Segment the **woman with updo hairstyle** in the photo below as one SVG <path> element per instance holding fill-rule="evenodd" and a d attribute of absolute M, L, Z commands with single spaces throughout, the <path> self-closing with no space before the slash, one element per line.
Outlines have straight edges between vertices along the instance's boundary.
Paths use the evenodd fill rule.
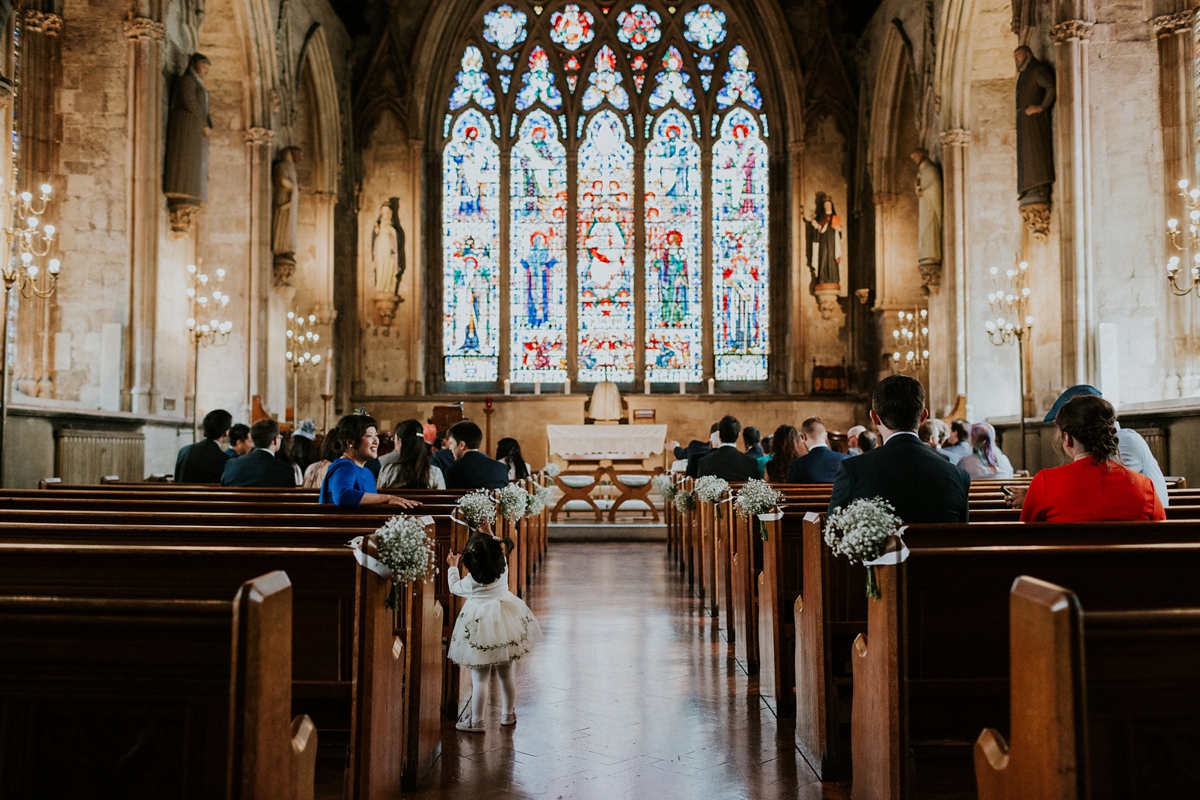
<path fill-rule="evenodd" d="M 1073 522 L 1165 520 L 1165 513 L 1152 482 L 1122 465 L 1118 449 L 1116 416 L 1112 405 L 1099 396 L 1085 395 L 1072 398 L 1059 411 L 1055 419 L 1055 439 L 1070 462 L 1064 466 L 1041 470 L 1032 480 L 1022 506 L 1021 521 L 1026 522 Z"/>

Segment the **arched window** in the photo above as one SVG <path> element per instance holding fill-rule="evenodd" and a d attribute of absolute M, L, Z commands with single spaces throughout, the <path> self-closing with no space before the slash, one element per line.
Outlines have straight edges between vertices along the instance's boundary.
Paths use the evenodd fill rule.
<path fill-rule="evenodd" d="M 535 4 L 514 0 L 483 7 L 472 22 L 457 71 L 447 85 L 443 138 L 443 380 L 465 389 L 507 378 L 516 383 L 613 380 L 630 383 L 766 382 L 770 352 L 769 181 L 768 126 L 764 100 L 734 11 L 720 3 L 590 2 Z"/>

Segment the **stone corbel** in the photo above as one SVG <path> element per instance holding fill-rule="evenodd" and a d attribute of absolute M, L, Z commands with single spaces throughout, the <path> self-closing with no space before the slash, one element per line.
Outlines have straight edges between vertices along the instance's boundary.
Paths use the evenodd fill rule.
<path fill-rule="evenodd" d="M 1043 202 L 1018 206 L 1021 216 L 1033 239 L 1039 242 L 1045 242 L 1049 239 L 1051 219 L 1051 205 Z"/>
<path fill-rule="evenodd" d="M 1050 31 L 1055 43 L 1063 43 L 1074 40 L 1090 41 L 1093 34 L 1094 23 L 1079 19 L 1071 19 L 1055 24 Z"/>
<path fill-rule="evenodd" d="M 269 145 L 272 143 L 274 134 L 272 130 L 260 127 L 252 127 L 246 130 L 244 137 L 245 143 L 251 145 Z"/>
<path fill-rule="evenodd" d="M 165 25 L 152 19 L 145 17 L 132 16 L 123 21 L 124 34 L 128 39 L 138 41 L 144 40 L 162 43 L 165 39 Z"/>
<path fill-rule="evenodd" d="M 970 144 L 971 140 L 971 131 L 964 129 L 951 129 L 943 132 L 940 137 L 941 143 L 945 146 L 964 147 Z"/>
<path fill-rule="evenodd" d="M 1152 21 L 1157 38 L 1164 38 L 1182 32 L 1191 30 L 1193 26 L 1196 12 L 1192 10 L 1187 10 L 1172 14 L 1156 17 Z"/>
<path fill-rule="evenodd" d="M 57 36 L 62 32 L 63 21 L 62 17 L 56 14 L 37 11 L 30 9 L 25 12 L 24 25 L 26 32 L 39 32 L 49 36 Z"/>

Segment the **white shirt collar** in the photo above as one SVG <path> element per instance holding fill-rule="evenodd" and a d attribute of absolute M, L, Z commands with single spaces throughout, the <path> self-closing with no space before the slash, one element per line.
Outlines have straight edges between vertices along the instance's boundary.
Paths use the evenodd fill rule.
<path fill-rule="evenodd" d="M 737 448 L 737 443 L 735 442 L 730 443 L 722 442 L 719 447 L 732 447 Z"/>
<path fill-rule="evenodd" d="M 897 436 L 902 435 L 912 436 L 913 438 L 917 438 L 919 442 L 919 438 L 915 432 L 909 431 L 895 431 L 890 434 L 884 441 L 885 446 L 891 439 Z"/>
<path fill-rule="evenodd" d="M 815 449 L 822 448 L 829 449 L 827 444 L 822 443 L 818 444 L 809 445 L 808 448 L 810 452 Z"/>

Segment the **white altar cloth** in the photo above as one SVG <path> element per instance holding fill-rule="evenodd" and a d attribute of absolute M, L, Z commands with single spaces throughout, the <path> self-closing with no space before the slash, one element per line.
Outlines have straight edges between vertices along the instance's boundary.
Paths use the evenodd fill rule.
<path fill-rule="evenodd" d="M 607 455 L 616 454 L 645 456 L 662 452 L 667 434 L 667 425 L 546 425 L 549 453 L 563 456 L 598 454 Z"/>

